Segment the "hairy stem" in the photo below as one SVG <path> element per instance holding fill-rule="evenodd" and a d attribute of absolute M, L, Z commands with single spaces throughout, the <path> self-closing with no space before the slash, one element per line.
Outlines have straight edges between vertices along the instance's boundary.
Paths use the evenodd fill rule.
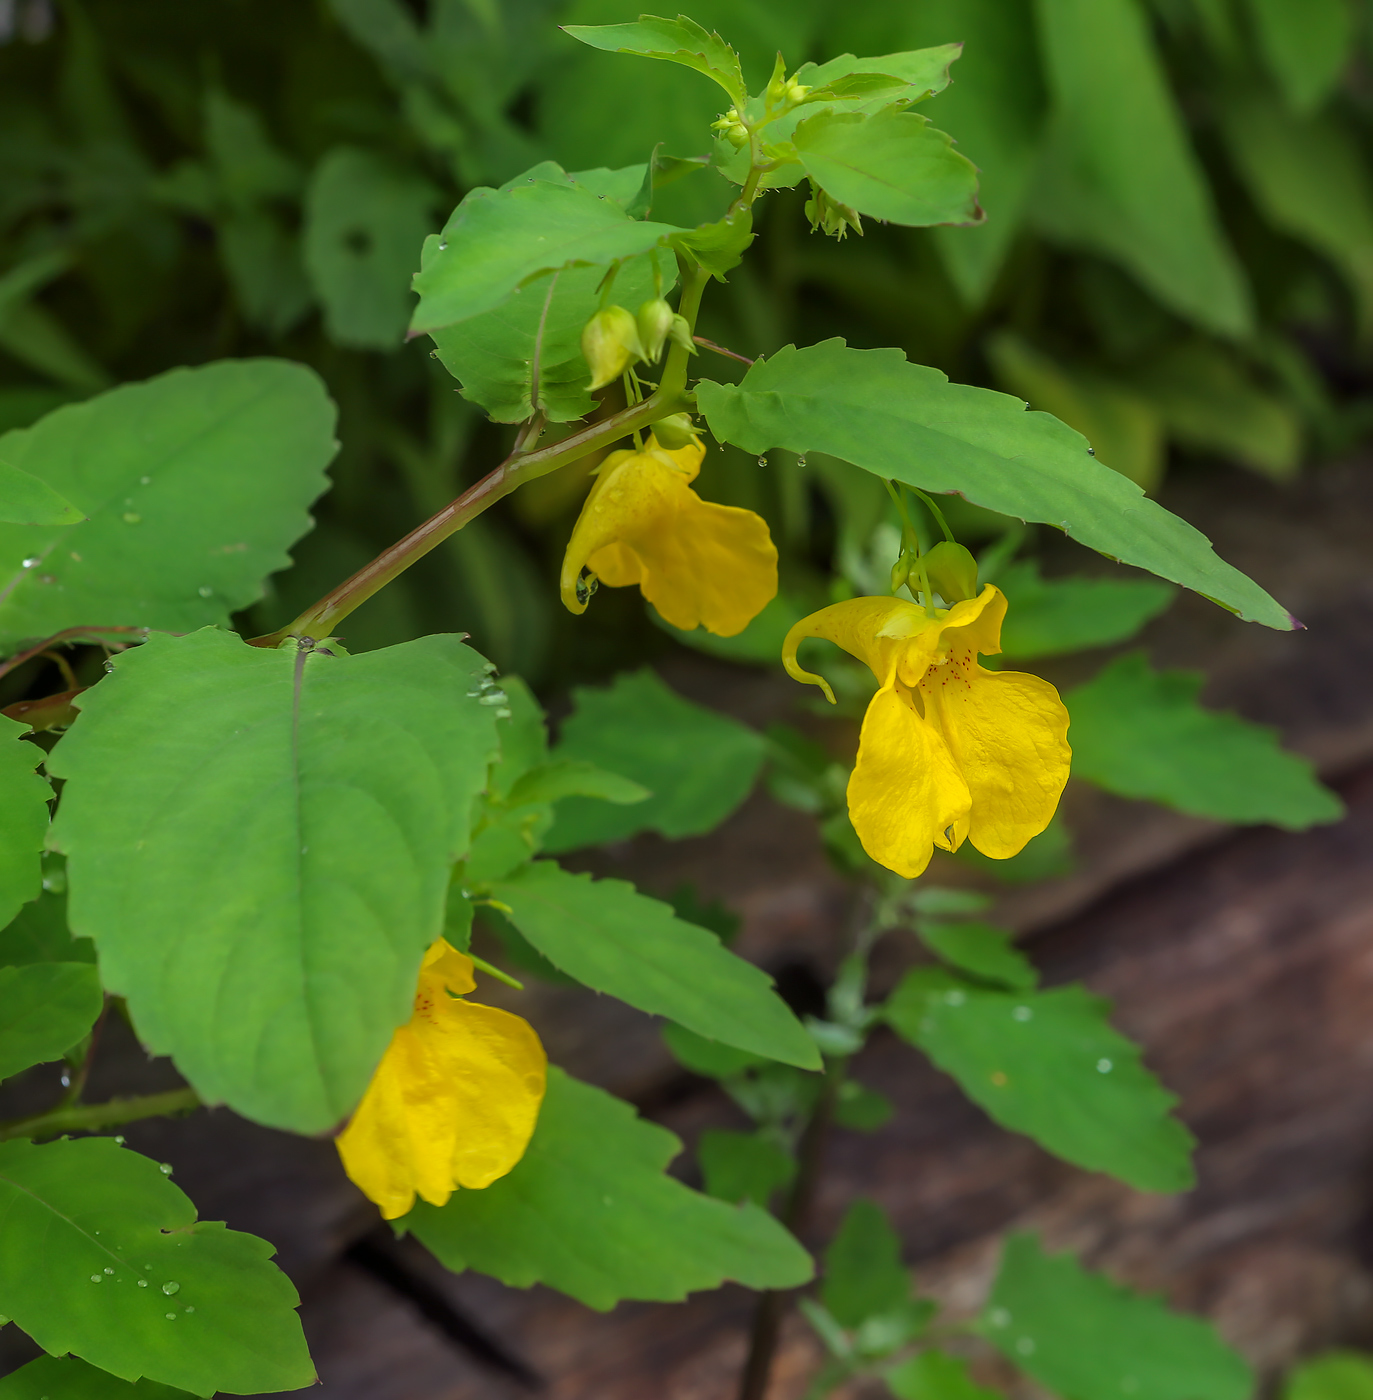
<path fill-rule="evenodd" d="M 59 1107 L 51 1111 L 0 1125 L 0 1141 L 19 1138 L 42 1140 L 54 1138 L 70 1132 L 92 1132 L 123 1125 L 150 1117 L 187 1113 L 202 1105 L 202 1100 L 193 1088 L 183 1088 L 162 1093 L 110 1100 L 105 1103 Z"/>

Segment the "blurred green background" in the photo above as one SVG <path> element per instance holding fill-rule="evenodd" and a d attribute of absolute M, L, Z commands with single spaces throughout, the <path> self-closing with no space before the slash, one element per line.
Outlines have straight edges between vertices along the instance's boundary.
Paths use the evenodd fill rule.
<path fill-rule="evenodd" d="M 419 245 L 465 193 L 551 157 L 574 170 L 709 153 L 719 93 L 697 73 L 582 48 L 556 26 L 633 19 L 638 4 L 605 0 L 0 0 L 0 431 L 115 383 L 225 356 L 282 355 L 314 365 L 340 403 L 342 449 L 314 531 L 245 625 L 262 631 L 287 619 L 496 463 L 512 436 L 462 400 L 425 339 L 404 340 Z M 1106 463 L 1155 491 L 1168 471 L 1197 471 L 1220 459 L 1283 482 L 1354 444 L 1373 423 L 1367 348 L 1373 329 L 1373 181 L 1370 177 L 1369 12 L 1355 0 L 694 0 L 689 13 L 738 47 L 752 87 L 764 83 L 779 47 L 789 63 L 964 41 L 952 86 L 921 109 L 981 168 L 984 226 L 918 231 L 873 225 L 841 246 L 807 230 L 799 190 L 762 200 L 756 253 L 709 296 L 701 331 L 750 357 L 841 333 L 855 346 L 893 345 L 959 379 L 1011 391 L 1084 431 Z M 546 690 L 597 677 L 673 646 L 633 590 L 605 590 L 575 623 L 559 606 L 554 577 L 584 479 L 573 470 L 523 491 L 455 538 L 349 621 L 350 644 L 367 648 L 432 630 L 465 629 L 491 658 Z M 710 452 L 702 494 L 761 510 L 782 547 L 784 588 L 798 599 L 880 587 L 894 533 L 880 482 L 776 453 L 763 470 L 737 452 Z M 708 169 L 663 190 L 654 216 L 680 223 L 719 216 L 731 188 Z M 1002 536 L 1007 522 L 969 517 L 954 523 L 972 543 Z M 698 373 L 734 379 L 742 366 L 703 352 Z"/>

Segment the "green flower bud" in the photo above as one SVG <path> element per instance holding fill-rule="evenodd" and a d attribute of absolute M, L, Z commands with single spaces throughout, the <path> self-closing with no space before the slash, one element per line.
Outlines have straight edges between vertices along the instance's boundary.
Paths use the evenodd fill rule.
<path fill-rule="evenodd" d="M 645 358 L 650 363 L 657 361 L 671 332 L 675 314 L 666 299 L 659 297 L 644 302 L 637 311 L 637 327 Z"/>
<path fill-rule="evenodd" d="M 659 446 L 669 451 L 675 451 L 698 442 L 700 429 L 696 428 L 690 413 L 677 413 L 664 418 L 651 425 L 651 431 Z"/>
<path fill-rule="evenodd" d="M 911 572 L 911 559 L 904 551 L 891 568 L 890 581 L 890 591 L 894 596 L 909 581 Z"/>
<path fill-rule="evenodd" d="M 950 541 L 943 541 L 932 548 L 922 557 L 932 588 L 950 603 L 974 598 L 978 590 L 978 571 L 976 561 L 970 551 L 961 545 Z"/>
<path fill-rule="evenodd" d="M 694 342 L 690 325 L 683 315 L 675 314 L 669 332 L 669 340 L 674 344 L 681 346 L 690 354 L 697 354 L 697 348 Z"/>
<path fill-rule="evenodd" d="M 623 373 L 633 360 L 646 358 L 640 339 L 636 321 L 629 311 L 617 305 L 611 305 L 599 311 L 589 320 L 582 333 L 581 348 L 591 370 L 590 390 L 594 391 L 611 383 Z"/>
<path fill-rule="evenodd" d="M 862 237 L 861 219 L 856 210 L 835 200 L 812 182 L 812 195 L 805 205 L 805 212 L 811 224 L 812 230 L 821 229 L 825 234 L 842 240 L 849 228 Z"/>
<path fill-rule="evenodd" d="M 749 138 L 748 130 L 741 120 L 736 109 L 732 108 L 712 124 L 712 129 L 718 132 L 733 146 L 738 149 L 748 144 Z"/>

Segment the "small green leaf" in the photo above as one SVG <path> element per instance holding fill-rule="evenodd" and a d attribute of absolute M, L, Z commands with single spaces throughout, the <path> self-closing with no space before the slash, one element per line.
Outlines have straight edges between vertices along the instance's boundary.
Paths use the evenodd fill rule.
<path fill-rule="evenodd" d="M 970 1377 L 966 1360 L 932 1348 L 886 1373 L 884 1378 L 892 1393 L 900 1400 L 999 1400 L 1000 1392 L 980 1386 Z"/>
<path fill-rule="evenodd" d="M 669 1021 L 661 1028 L 662 1037 L 672 1055 L 687 1070 L 707 1078 L 730 1079 L 750 1068 L 769 1062 L 765 1057 L 708 1039 Z"/>
<path fill-rule="evenodd" d="M 41 887 L 41 854 L 49 824 L 49 802 L 53 794 L 48 782 L 34 771 L 45 756 L 43 749 L 27 738 L 29 727 L 0 714 L 0 810 L 5 814 L 0 826 L 0 928 L 9 923 L 24 904 L 37 896 Z"/>
<path fill-rule="evenodd" d="M 840 1089 L 834 1109 L 834 1121 L 840 1126 L 853 1131 L 870 1132 L 878 1130 L 890 1120 L 895 1112 L 894 1105 L 885 1095 L 864 1086 L 852 1079 L 846 1079 Z"/>
<path fill-rule="evenodd" d="M 1339 798 L 1319 782 L 1308 760 L 1282 749 L 1275 732 L 1232 714 L 1206 709 L 1197 700 L 1205 678 L 1198 672 L 1152 671 L 1142 651 L 1120 658 L 1064 697 L 1072 719 L 1073 773 L 1121 796 L 1154 800 L 1190 814 L 1239 823 L 1272 823 L 1295 831 L 1338 820 L 1344 811 Z"/>
<path fill-rule="evenodd" d="M 803 1248 L 771 1217 L 751 1203 L 736 1208 L 694 1192 L 663 1172 L 681 1144 L 669 1131 L 638 1118 L 628 1105 L 551 1067 L 547 1095 L 527 1153 L 509 1174 L 481 1191 L 459 1190 L 442 1209 L 420 1203 L 403 1222 L 450 1270 L 472 1268 L 519 1288 L 542 1282 L 602 1311 L 624 1298 L 673 1302 L 731 1279 L 753 1288 L 790 1288 L 808 1281 L 813 1267 Z"/>
<path fill-rule="evenodd" d="M 0 523 L 47 526 L 75 524 L 85 519 L 81 512 L 44 482 L 4 461 L 0 461 Z"/>
<path fill-rule="evenodd" d="M 90 518 L 64 527 L 0 524 L 0 649 L 73 626 L 125 625 L 185 632 L 207 624 L 227 625 L 230 615 L 259 598 L 266 575 L 289 566 L 288 548 L 309 528 L 308 506 L 327 486 L 324 469 L 335 452 L 334 409 L 317 374 L 300 364 L 266 360 L 224 361 L 192 369 L 180 369 L 58 409 L 32 427 L 0 436 L 0 458 L 44 481 Z"/>
<path fill-rule="evenodd" d="M 733 1203 L 749 1201 L 764 1209 L 768 1209 L 771 1198 L 779 1190 L 789 1185 L 795 1176 L 797 1165 L 793 1157 L 771 1138 L 755 1134 L 710 1129 L 702 1133 L 697 1150 L 707 1195 Z"/>
<path fill-rule="evenodd" d="M 1353 1351 L 1331 1351 L 1303 1362 L 1287 1375 L 1282 1392 L 1282 1400 L 1373 1400 L 1373 1360 L 1367 1354 Z"/>
<path fill-rule="evenodd" d="M 837 339 L 800 350 L 790 346 L 751 367 L 738 386 L 703 381 L 697 386 L 698 400 L 715 435 L 755 454 L 781 447 L 798 453 L 826 452 L 881 476 L 937 493 L 957 493 L 972 503 L 1019 519 L 1052 524 L 1090 548 L 1191 588 L 1245 618 L 1290 631 L 1295 620 L 1255 583 L 1216 557 L 1204 535 L 1145 496 L 1135 484 L 1089 457 L 1085 439 L 1045 413 L 1025 413 L 1022 401 L 976 387 L 952 384 L 937 370 L 908 363 L 899 349 L 856 351 Z"/>
<path fill-rule="evenodd" d="M 104 1003 L 97 970 L 89 963 L 39 963 L 0 969 L 0 1081 L 35 1064 L 58 1060 L 89 1031 Z"/>
<path fill-rule="evenodd" d="M 825 1254 L 821 1298 L 829 1313 L 843 1326 L 854 1329 L 869 1318 L 899 1310 L 910 1298 L 911 1280 L 901 1261 L 901 1243 L 883 1210 L 871 1201 L 860 1199 L 853 1202 Z"/>
<path fill-rule="evenodd" d="M 1328 97 L 1348 63 L 1358 30 L 1355 9 L 1347 0 L 1304 0 L 1296 8 L 1284 0 L 1248 0 L 1247 6 L 1266 65 L 1279 84 L 1290 106 L 1297 112 L 1312 112 Z"/>
<path fill-rule="evenodd" d="M 361 149 L 339 146 L 328 152 L 314 169 L 304 201 L 304 264 L 323 304 L 326 331 L 337 344 L 367 349 L 393 349 L 403 341 L 412 306 L 410 284 L 439 194 L 435 186 L 387 160 Z"/>
<path fill-rule="evenodd" d="M 469 320 L 504 304 L 514 295 L 539 296 L 527 283 L 554 270 L 590 265 L 604 269 L 613 261 L 629 258 L 662 245 L 681 230 L 669 225 L 633 220 L 621 206 L 582 187 L 549 162 L 499 190 L 481 187 L 470 192 L 456 209 L 436 241 L 428 244 L 413 286 L 421 297 L 411 325 L 415 332 L 431 332 Z"/>
<path fill-rule="evenodd" d="M 1101 1275 L 1085 1271 L 1071 1255 L 1047 1256 L 1033 1235 L 1012 1235 L 1007 1239 L 998 1278 L 981 1321 L 981 1331 L 1010 1361 L 1065 1400 L 1119 1400 L 1123 1394 L 1142 1400 L 1248 1400 L 1255 1382 L 1248 1365 L 1222 1342 L 1210 1323 L 1170 1311 L 1160 1300 L 1131 1292 Z"/>
<path fill-rule="evenodd" d="M 207 1102 L 227 1102 L 257 1121 L 305 1132 L 326 1131 L 354 1107 L 396 1026 L 410 1016 L 420 959 L 441 930 L 452 863 L 466 852 L 473 798 L 484 786 L 497 735 L 484 662 L 455 637 L 439 635 L 349 658 L 315 650 L 252 648 L 231 635 L 208 629 L 177 639 L 157 637 L 114 660 L 113 674 L 84 694 L 81 718 L 52 754 L 49 768 L 67 779 L 52 842 L 68 854 L 71 927 L 97 944 L 106 988 L 126 998 L 140 1037 L 153 1052 L 169 1054 Z"/>
<path fill-rule="evenodd" d="M 526 772 L 511 788 L 507 801 L 511 807 L 555 802 L 573 796 L 592 798 L 620 805 L 640 803 L 651 797 L 649 791 L 638 783 L 579 759 L 560 758 Z"/>
<path fill-rule="evenodd" d="M 190 1393 L 147 1380 L 130 1383 L 74 1357 L 42 1356 L 0 1380 L 0 1400 L 49 1400 L 52 1396 L 62 1400 L 184 1400 Z"/>
<path fill-rule="evenodd" d="M 643 896 L 625 882 L 571 874 L 550 861 L 537 861 L 491 887 L 492 897 L 510 910 L 507 916 L 529 942 L 560 969 L 592 989 L 612 995 L 649 1014 L 664 1016 L 707 1038 L 808 1069 L 819 1069 L 821 1060 L 810 1037 L 774 991 L 770 976 L 722 947 L 713 933 L 675 918 L 669 906 Z"/>
<path fill-rule="evenodd" d="M 1075 985 L 1044 992 L 1013 993 L 981 989 L 932 968 L 909 972 L 886 1005 L 885 1016 L 896 1032 L 956 1079 L 964 1092 L 1002 1126 L 1029 1135 L 1050 1151 L 1080 1166 L 1109 1173 L 1144 1191 L 1175 1192 L 1193 1184 L 1192 1135 L 1168 1113 L 1176 1101 L 1142 1065 L 1139 1048 L 1108 1025 L 1109 1004 Z"/>
<path fill-rule="evenodd" d="M 684 15 L 674 20 L 644 15 L 633 23 L 598 26 L 566 25 L 563 32 L 591 47 L 611 52 L 630 53 L 680 64 L 705 74 L 722 87 L 736 107 L 743 107 L 748 95 L 737 53 L 718 36 Z"/>
<path fill-rule="evenodd" d="M 954 967 L 979 979 L 996 983 L 1013 990 L 1032 990 L 1038 983 L 1038 973 L 1027 957 L 1015 947 L 1012 934 L 983 922 L 962 922 L 950 923 L 921 920 L 916 927 L 922 941 L 943 960 Z"/>
<path fill-rule="evenodd" d="M 274 1251 L 266 1241 L 197 1219 L 193 1204 L 152 1161 L 101 1137 L 36 1145 L 21 1141 L 0 1144 L 0 1213 L 5 1220 L 6 1247 L 0 1265 L 0 1309 L 51 1355 L 71 1353 L 128 1381 L 144 1377 L 207 1397 L 218 1390 L 241 1393 L 297 1389 L 316 1380 L 295 1308 L 299 1299 L 289 1280 L 269 1261 Z"/>
<path fill-rule="evenodd" d="M 981 216 L 976 199 L 977 175 L 975 166 L 953 147 L 952 139 L 917 113 L 890 108 L 871 116 L 839 111 L 820 113 L 801 122 L 794 132 L 795 149 L 808 175 L 833 198 L 872 217 L 908 226 L 977 222 Z"/>
<path fill-rule="evenodd" d="M 555 823 L 544 843 L 553 854 L 624 838 L 648 829 L 673 839 L 711 831 L 743 802 L 753 785 L 765 754 L 764 737 L 737 721 L 680 697 L 650 669 L 621 674 L 609 688 L 573 690 L 575 711 L 562 727 L 556 756 L 584 760 L 636 782 L 654 794 L 649 800 L 632 806 L 612 806 L 586 799 L 570 799 L 560 805 Z"/>
<path fill-rule="evenodd" d="M 1127 640 L 1167 608 L 1175 596 L 1175 589 L 1150 579 L 1073 577 L 1044 580 L 1035 561 L 1025 560 L 1011 565 L 994 580 L 1007 599 L 1008 609 L 1001 631 L 1002 655 L 1010 660 L 1063 654 Z"/>

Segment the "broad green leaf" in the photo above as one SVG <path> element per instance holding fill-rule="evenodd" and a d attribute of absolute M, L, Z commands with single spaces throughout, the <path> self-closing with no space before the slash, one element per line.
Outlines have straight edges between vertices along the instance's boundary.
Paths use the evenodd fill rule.
<path fill-rule="evenodd" d="M 825 1252 L 821 1296 L 826 1309 L 843 1327 L 856 1328 L 868 1318 L 898 1310 L 910 1298 L 911 1280 L 901 1261 L 901 1243 L 882 1208 L 869 1200 L 858 1199 L 850 1205 L 831 1244 Z"/>
<path fill-rule="evenodd" d="M 43 481 L 0 460 L 0 523 L 49 526 L 76 524 L 86 517 Z"/>
<path fill-rule="evenodd" d="M 0 1400 L 78 1400 L 184 1400 L 188 1392 L 145 1380 L 130 1383 L 73 1357 L 42 1356 L 0 1380 Z"/>
<path fill-rule="evenodd" d="M 981 980 L 992 982 L 1013 990 L 1031 990 L 1038 984 L 1038 973 L 1027 957 L 1014 946 L 1012 934 L 981 921 L 942 922 L 925 919 L 917 922 L 917 932 L 922 942 L 950 965 Z"/>
<path fill-rule="evenodd" d="M 37 897 L 41 887 L 41 854 L 49 822 L 48 803 L 53 794 L 48 782 L 34 771 L 45 755 L 41 747 L 27 738 L 29 727 L 0 714 L 0 827 L 0 928 L 11 921 L 24 903 Z"/>
<path fill-rule="evenodd" d="M 774 1219 L 752 1204 L 735 1207 L 691 1191 L 663 1170 L 681 1148 L 678 1139 L 661 1127 L 639 1119 L 629 1105 L 550 1067 L 547 1095 L 528 1151 L 511 1172 L 482 1191 L 458 1190 L 441 1209 L 421 1203 L 402 1222 L 451 1270 L 472 1268 L 519 1288 L 542 1282 L 602 1311 L 624 1298 L 673 1302 L 731 1279 L 753 1288 L 791 1288 L 808 1281 L 813 1268 L 804 1250 Z"/>
<path fill-rule="evenodd" d="M 637 782 L 654 794 L 649 800 L 630 806 L 614 806 L 573 797 L 562 804 L 543 846 L 553 854 L 620 839 L 648 829 L 673 839 L 710 832 L 741 804 L 752 788 L 763 759 L 766 741 L 756 731 L 722 714 L 683 699 L 648 669 L 621 675 L 606 689 L 579 688 L 573 692 L 575 712 L 562 726 L 556 757 L 581 759 Z"/>
<path fill-rule="evenodd" d="M 1071 1255 L 1046 1256 L 1033 1235 L 1012 1235 L 1006 1241 L 999 1273 L 980 1325 L 984 1334 L 1011 1362 L 1064 1400 L 1118 1400 L 1122 1393 L 1143 1400 L 1248 1400 L 1255 1381 L 1246 1363 L 1225 1345 L 1208 1322 L 1171 1311 L 1159 1299 L 1129 1291 L 1104 1276 L 1084 1270 Z"/>
<path fill-rule="evenodd" d="M 884 1374 L 884 1381 L 898 1400 L 998 1400 L 999 1392 L 978 1385 L 971 1377 L 966 1360 L 932 1348 Z"/>
<path fill-rule="evenodd" d="M 759 1134 L 710 1129 L 702 1133 L 697 1148 L 706 1193 L 714 1198 L 734 1203 L 749 1201 L 766 1210 L 774 1194 L 789 1185 L 796 1173 L 797 1165 L 792 1156 L 773 1139 Z"/>
<path fill-rule="evenodd" d="M 581 332 L 600 304 L 598 288 L 606 273 L 602 266 L 569 267 L 544 274 L 527 284 L 520 296 L 456 326 L 432 331 L 437 357 L 460 383 L 463 396 L 483 407 L 494 421 L 513 423 L 529 419 L 537 403 L 551 422 L 573 421 L 590 413 L 597 403 L 587 388 L 592 376 L 580 348 Z M 633 311 L 655 293 L 651 259 L 634 257 L 619 269 L 613 288 L 613 300 Z M 665 288 L 676 275 L 671 256 L 662 255 Z"/>
<path fill-rule="evenodd" d="M 73 1354 L 130 1382 L 143 1377 L 202 1395 L 288 1390 L 310 1385 L 316 1378 L 294 1308 L 299 1299 L 290 1282 L 270 1260 L 274 1250 L 266 1241 L 197 1219 L 193 1204 L 153 1162 L 103 1137 L 34 1145 L 20 1140 L 0 1144 L 0 1214 L 5 1220 L 5 1250 L 0 1259 L 0 1309 L 51 1355 Z"/>
<path fill-rule="evenodd" d="M 1010 566 L 994 580 L 1007 598 L 1008 608 L 1001 632 L 1002 654 L 1006 658 L 1028 658 L 1068 653 L 1127 640 L 1170 605 L 1176 591 L 1150 579 L 1110 578 L 1075 576 L 1044 580 L 1035 561 L 1026 559 Z"/>
<path fill-rule="evenodd" d="M 1108 1025 L 1109 1004 L 1075 985 L 1042 992 L 1000 992 L 974 987 L 938 970 L 919 969 L 907 975 L 887 1004 L 885 1016 L 898 1033 L 956 1079 L 966 1094 L 1002 1126 L 1027 1134 L 1053 1153 L 1086 1168 L 1107 1172 L 1143 1191 L 1175 1192 L 1187 1189 L 1193 1182 L 1191 1134 L 1168 1113 L 1175 1100 L 1142 1065 L 1139 1048 Z"/>
<path fill-rule="evenodd" d="M 771 978 L 760 969 L 724 949 L 713 933 L 675 918 L 669 906 L 638 893 L 625 882 L 568 873 L 551 861 L 538 861 L 491 885 L 491 893 L 523 936 L 557 967 L 591 989 L 612 995 L 649 1014 L 664 1016 L 707 1038 L 806 1069 L 819 1069 L 821 1060 L 810 1037 L 774 991 Z"/>
<path fill-rule="evenodd" d="M 882 476 L 938 493 L 956 493 L 973 503 L 1023 520 L 1050 523 L 1092 549 L 1192 588 L 1246 619 L 1286 631 L 1294 627 L 1292 616 L 1251 580 L 1216 557 L 1204 535 L 1151 500 L 1126 478 L 1093 460 L 1082 437 L 1046 414 L 1025 412 L 1021 401 L 977 387 L 951 384 L 939 370 L 909 363 L 898 349 L 856 350 L 835 339 L 801 350 L 789 346 L 752 367 L 737 386 L 700 382 L 698 400 L 715 436 L 758 455 L 778 446 L 800 453 L 826 452 Z"/>
<path fill-rule="evenodd" d="M 818 114 L 799 123 L 792 139 L 807 174 L 830 196 L 866 215 L 898 224 L 917 226 L 951 223 L 976 223 L 982 215 L 977 203 L 977 173 L 974 164 L 954 149 L 952 139 L 919 114 L 892 107 L 871 116 L 837 111 Z"/>
<path fill-rule="evenodd" d="M 1283 1385 L 1282 1400 L 1373 1400 L 1373 1359 L 1364 1353 L 1349 1351 L 1331 1351 L 1303 1362 L 1288 1374 Z"/>
<path fill-rule="evenodd" d="M 113 674 L 83 696 L 82 716 L 48 761 L 67 780 L 52 843 L 69 855 L 71 928 L 97 944 L 105 986 L 126 999 L 140 1037 L 154 1053 L 170 1054 L 202 1097 L 274 1126 L 318 1133 L 336 1124 L 357 1102 L 395 1027 L 410 1015 L 421 956 L 442 929 L 451 864 L 467 849 L 469 814 L 496 748 L 495 721 L 482 660 L 452 636 L 435 636 L 357 656 L 249 647 L 233 636 L 207 629 L 179 639 L 157 638 L 115 660 Z"/>
<path fill-rule="evenodd" d="M 1205 678 L 1197 672 L 1151 670 L 1144 653 L 1133 653 L 1119 659 L 1064 697 L 1072 719 L 1070 731 L 1074 774 L 1121 796 L 1149 799 L 1197 816 L 1238 823 L 1272 823 L 1294 831 L 1338 820 L 1344 811 L 1340 800 L 1319 782 L 1308 760 L 1282 749 L 1275 731 L 1248 722 L 1235 715 L 1208 709 L 1197 701 Z"/>
<path fill-rule="evenodd" d="M 669 1021 L 662 1028 L 663 1039 L 673 1056 L 687 1070 L 704 1077 L 722 1079 L 732 1078 L 751 1068 L 767 1062 L 764 1057 L 707 1039 Z"/>
<path fill-rule="evenodd" d="M 1250 330 L 1252 313 L 1248 288 L 1219 222 L 1206 177 L 1192 149 L 1150 33 L 1145 7 L 1137 0 L 1036 0 L 1038 31 L 1056 114 L 1034 196 L 1034 215 L 1045 232 L 1064 246 L 1101 252 L 1118 261 L 1169 308 L 1220 334 L 1238 336 Z"/>
<path fill-rule="evenodd" d="M 102 1008 L 103 996 L 95 968 L 87 963 L 36 963 L 24 966 L 0 967 L 0 1081 L 35 1064 L 58 1060 L 88 1032 Z"/>
<path fill-rule="evenodd" d="M 680 64 L 705 74 L 722 87 L 736 107 L 742 107 L 748 96 L 737 53 L 719 37 L 684 15 L 673 20 L 643 14 L 636 23 L 600 26 L 566 25 L 563 31 L 590 47 L 612 52 L 630 53 Z"/>
<path fill-rule="evenodd" d="M 393 349 L 403 341 L 412 306 L 410 284 L 425 236 L 431 227 L 430 213 L 439 200 L 438 191 L 427 181 L 370 152 L 350 147 L 335 147 L 316 166 L 304 199 L 304 265 L 322 302 L 327 333 L 337 344 L 368 349 Z"/>
<path fill-rule="evenodd" d="M 1247 7 L 1264 61 L 1293 109 L 1303 113 L 1313 111 L 1329 96 L 1351 58 L 1357 31 L 1356 10 L 1347 0 L 1302 0 L 1295 5 L 1289 0 L 1248 0 Z"/>
<path fill-rule="evenodd" d="M 261 595 L 264 578 L 289 564 L 288 549 L 309 527 L 308 505 L 326 488 L 324 470 L 335 450 L 333 407 L 315 373 L 299 363 L 265 360 L 224 361 L 193 369 L 180 369 L 58 409 L 32 427 L 0 436 L 0 458 L 42 480 L 90 518 L 80 524 L 60 527 L 0 525 L 0 649 L 73 626 L 127 625 L 181 632 L 227 620 Z"/>
<path fill-rule="evenodd" d="M 576 184 L 568 175 L 551 179 L 544 166 L 499 191 L 481 187 L 468 193 L 435 241 L 428 245 L 412 287 L 421 296 L 412 321 L 412 330 L 429 332 L 469 320 L 500 306 L 516 294 L 539 296 L 528 284 L 542 275 L 559 269 L 590 265 L 600 267 L 664 245 L 669 237 L 681 231 L 672 226 L 632 219 L 621 206 Z"/>

